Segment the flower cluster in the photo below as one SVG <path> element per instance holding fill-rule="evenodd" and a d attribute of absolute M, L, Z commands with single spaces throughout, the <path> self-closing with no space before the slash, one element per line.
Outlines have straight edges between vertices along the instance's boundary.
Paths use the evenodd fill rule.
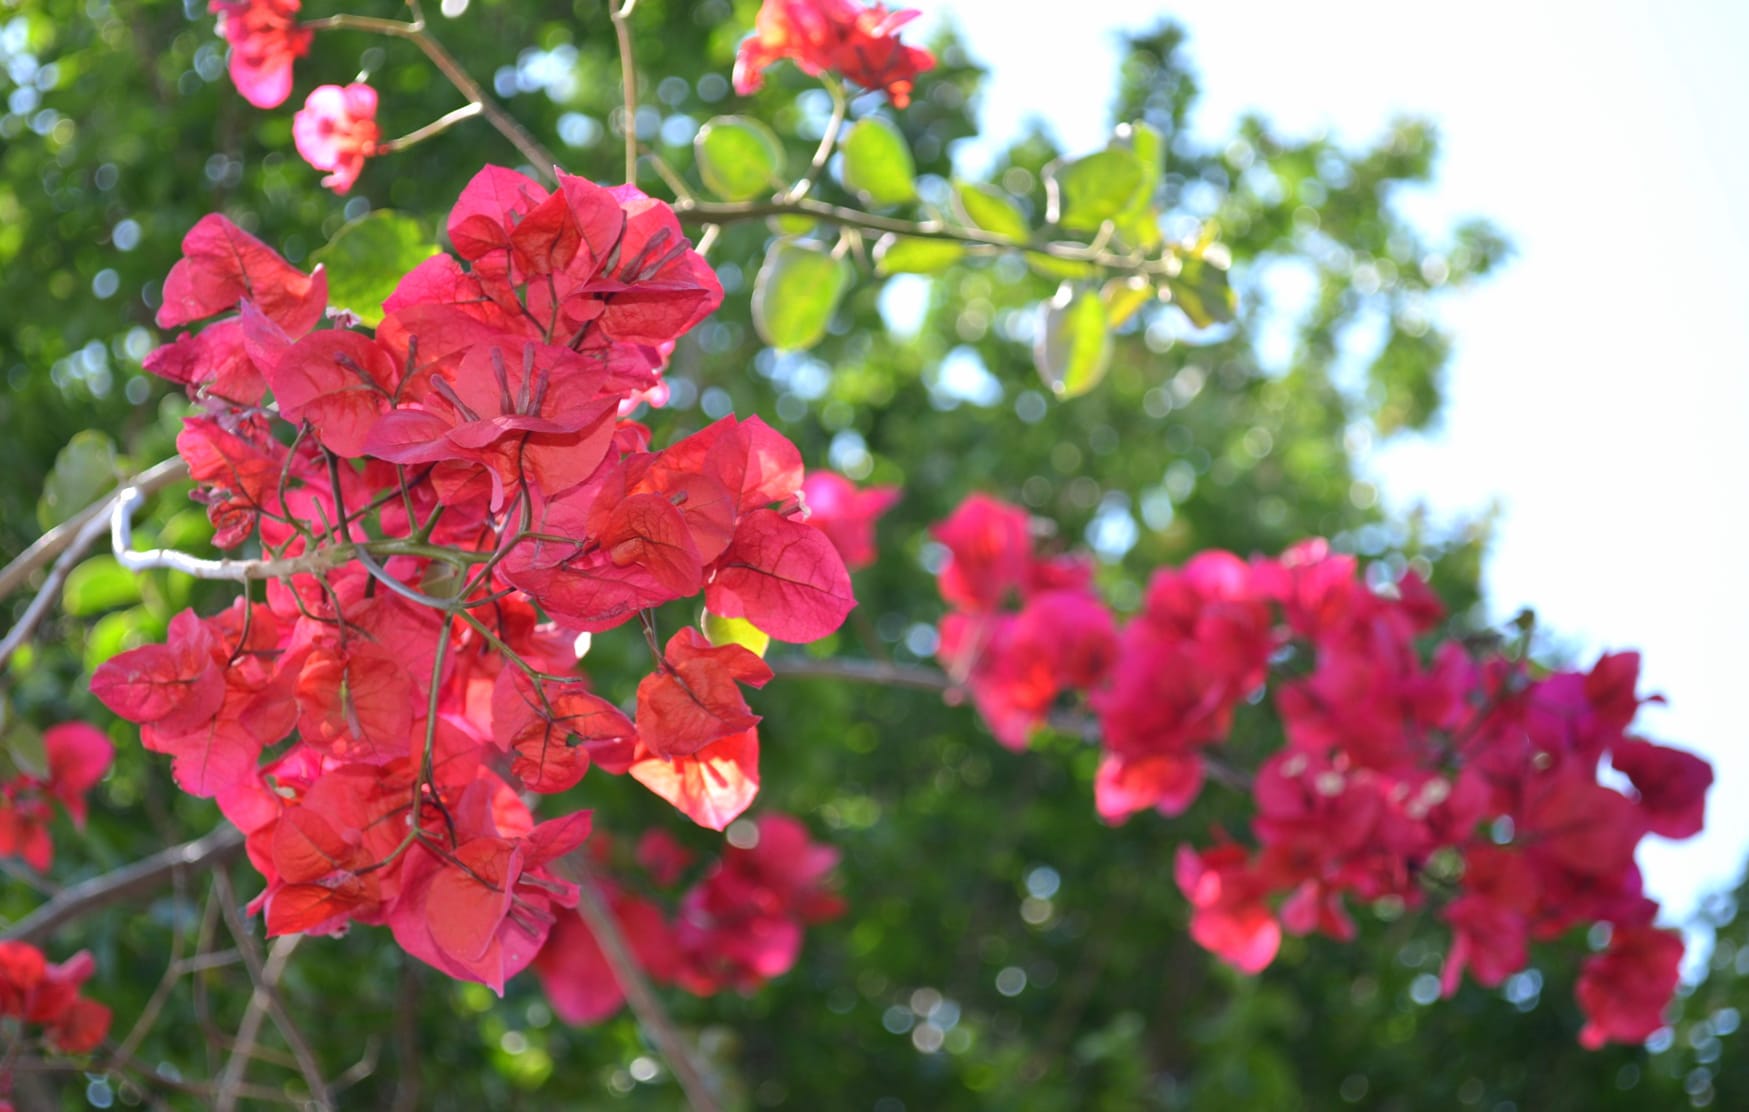
<path fill-rule="evenodd" d="M 34 869 L 45 872 L 53 862 L 53 846 L 48 832 L 52 814 L 51 801 L 59 803 L 78 829 L 83 829 L 87 811 L 85 795 L 106 773 L 114 757 L 113 745 L 101 731 L 87 723 L 75 722 L 52 726 L 42 734 L 42 768 L 36 772 L 20 769 L 15 776 L 0 786 L 0 856 L 19 856 Z"/>
<path fill-rule="evenodd" d="M 864 7 L 858 0 L 765 0 L 756 18 L 754 33 L 739 46 L 734 69 L 734 88 L 745 96 L 763 86 L 763 70 L 783 58 L 792 59 L 805 74 L 814 75 L 832 71 L 866 89 L 884 89 L 896 108 L 905 108 L 909 102 L 916 75 L 932 68 L 936 61 L 928 51 L 899 42 L 898 31 L 920 13 L 914 10 L 889 11 L 881 4 Z"/>
<path fill-rule="evenodd" d="M 801 494 L 809 513 L 808 524 L 821 531 L 830 539 L 848 568 L 853 570 L 868 566 L 875 561 L 874 523 L 899 500 L 899 488 L 891 486 L 876 486 L 860 489 L 849 479 L 830 471 L 812 471 L 805 476 Z"/>
<path fill-rule="evenodd" d="M 951 554 L 939 582 L 954 610 L 942 621 L 941 654 L 1005 745 L 1021 746 L 1066 690 L 1084 693 L 1097 718 L 1102 755 L 1095 786 L 1097 810 L 1110 823 L 1147 808 L 1177 816 L 1198 796 L 1214 750 L 1228 739 L 1239 704 L 1272 695 L 1287 741 L 1251 777 L 1253 843 L 1179 849 L 1175 876 L 1192 905 L 1192 936 L 1239 968 L 1254 973 L 1272 962 L 1285 931 L 1352 938 L 1347 901 L 1426 905 L 1431 888 L 1453 937 L 1443 977 L 1449 995 L 1465 974 L 1490 987 L 1527 965 L 1529 944 L 1597 923 L 1612 928 L 1610 948 L 1587 963 L 1578 994 L 1590 1021 L 1581 1038 L 1587 1045 L 1643 1039 L 1657 1028 L 1675 986 L 1681 939 L 1652 925 L 1657 905 L 1645 896 L 1633 852 L 1645 834 L 1684 838 L 1700 831 L 1711 769 L 1701 758 L 1629 734 L 1639 704 L 1636 654 L 1607 654 L 1589 671 L 1545 674 L 1501 653 L 1477 654 L 1455 639 L 1429 643 L 1445 616 L 1438 600 L 1413 571 L 1385 592 L 1367 587 L 1354 560 L 1309 541 L 1272 560 L 1206 551 L 1179 568 L 1155 572 L 1139 613 L 1115 636 L 1085 577 L 1034 558 L 1024 511 L 975 495 L 934 533 Z M 1628 787 L 1621 792 L 1598 781 L 1605 759 Z M 995 609 L 1016 591 L 1023 602 L 1018 615 Z"/>
<path fill-rule="evenodd" d="M 577 890 L 549 867 L 588 835 L 587 811 L 536 823 L 522 792 L 549 795 L 574 788 L 591 765 L 636 779 L 701 824 L 722 830 L 758 793 L 758 721 L 741 692 L 772 675 L 753 651 L 681 628 L 657 651 L 654 608 L 701 594 L 711 614 L 745 620 L 778 640 L 811 641 L 835 630 L 854 604 L 847 572 L 829 536 L 804 522 L 801 458 L 793 445 L 760 421 L 727 417 L 659 451 L 625 409 L 655 387 L 672 344 L 719 304 L 722 290 L 667 208 L 630 187 L 608 189 L 562 173 L 553 192 L 510 170 L 488 167 L 465 189 L 447 224 L 457 256 L 438 254 L 405 275 L 373 332 L 328 305 L 322 273 L 306 275 L 219 215 L 200 221 L 165 284 L 160 326 L 220 318 L 152 353 L 146 366 L 183 386 L 200 406 L 177 441 L 224 548 L 255 540 L 277 572 L 262 598 L 204 618 L 187 611 L 172 620 L 166 642 L 122 653 L 96 671 L 91 688 L 114 712 L 140 725 L 145 748 L 170 755 L 179 786 L 216 803 L 248 837 L 249 857 L 268 883 L 260 901 L 271 933 L 333 933 L 354 922 L 389 926 L 406 951 L 451 974 L 497 987 L 532 960 Z M 650 644 L 653 668 L 636 687 L 635 720 L 592 689 L 578 666 L 584 638 L 636 619 Z"/>
<path fill-rule="evenodd" d="M 308 53 L 313 33 L 296 22 L 301 0 L 210 0 L 208 10 L 220 16 L 220 31 L 230 45 L 229 73 L 240 94 L 251 104 L 261 108 L 273 108 L 285 102 L 291 91 L 294 61 Z"/>
<path fill-rule="evenodd" d="M 953 608 L 941 623 L 939 654 L 952 676 L 968 685 L 977 706 L 999 740 L 1012 749 L 1022 749 L 1064 691 L 1089 689 L 1102 680 L 1113 663 L 1116 641 L 1113 619 L 1092 589 L 1092 564 L 1075 556 L 1038 557 L 1033 553 L 1027 513 L 1019 508 L 976 493 L 967 499 L 948 520 L 934 527 L 933 535 L 951 554 L 939 580 L 943 597 Z M 1018 611 L 1005 605 L 1018 596 Z"/>
<path fill-rule="evenodd" d="M 379 130 L 376 120 L 378 97 L 376 90 L 367 84 L 357 81 L 346 86 L 324 85 L 312 91 L 303 109 L 293 116 L 293 139 L 299 153 L 313 168 L 328 172 L 320 184 L 338 193 L 346 193 L 356 181 L 367 159 L 378 153 Z"/>
<path fill-rule="evenodd" d="M 80 989 L 95 971 L 95 962 L 90 953 L 82 950 L 62 963 L 49 963 L 41 950 L 26 942 L 0 941 L 0 1015 L 39 1027 L 51 1048 L 63 1054 L 83 1054 L 98 1048 L 107 1034 L 112 1014 L 108 1007 L 82 995 Z"/>
<path fill-rule="evenodd" d="M 674 899 L 672 916 L 659 903 L 605 879 L 596 882 L 640 966 L 658 983 L 675 984 L 694 994 L 709 995 L 727 988 L 747 992 L 788 971 L 799 957 L 805 926 L 837 918 L 844 904 L 823 885 L 838 860 L 838 851 L 812 841 L 798 819 L 768 812 L 755 823 L 743 823 L 747 838 L 735 838 L 718 863 Z M 582 1025 L 598 1022 L 619 1011 L 624 994 L 597 942 L 580 920 L 573 918 L 559 924 L 534 964 L 556 1012 L 566 1022 Z M 692 856 L 662 831 L 649 831 L 638 840 L 636 857 L 649 886 L 671 890 L 692 867 Z M 606 855 L 607 841 L 599 836 L 590 844 L 598 855 Z"/>

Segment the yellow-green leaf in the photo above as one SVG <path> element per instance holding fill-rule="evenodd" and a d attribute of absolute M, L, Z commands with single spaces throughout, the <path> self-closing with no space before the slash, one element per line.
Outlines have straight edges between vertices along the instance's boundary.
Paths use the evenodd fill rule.
<path fill-rule="evenodd" d="M 111 555 L 100 555 L 84 561 L 68 575 L 63 588 L 62 603 L 64 611 L 73 617 L 85 617 L 137 603 L 142 598 L 137 575 L 121 566 Z"/>
<path fill-rule="evenodd" d="M 865 203 L 881 206 L 895 206 L 917 199 L 914 161 L 904 138 L 895 125 L 881 117 L 871 116 L 861 120 L 851 127 L 842 142 L 841 180 L 845 187 L 862 198 Z"/>
<path fill-rule="evenodd" d="M 38 526 L 46 530 L 70 518 L 116 486 L 118 475 L 116 450 L 112 439 L 103 432 L 88 429 L 75 434 L 57 455 L 53 468 L 46 480 L 37 507 Z"/>
<path fill-rule="evenodd" d="M 1208 327 L 1212 324 L 1230 322 L 1234 316 L 1236 301 L 1225 271 L 1199 255 L 1184 255 L 1179 274 L 1167 279 L 1166 284 L 1172 300 L 1197 327 Z"/>
<path fill-rule="evenodd" d="M 1059 160 L 1046 167 L 1044 173 L 1049 201 L 1049 220 L 1070 231 L 1095 232 L 1105 221 L 1115 219 L 1128 209 L 1146 184 L 1146 170 L 1134 152 L 1124 147 L 1113 147 L 1083 158 L 1066 162 Z"/>
<path fill-rule="evenodd" d="M 921 274 L 935 274 L 943 272 L 965 256 L 966 248 L 955 241 L 914 237 L 903 237 L 888 233 L 877 242 L 874 253 L 875 269 L 880 276 L 904 273 Z"/>
<path fill-rule="evenodd" d="M 1126 278 L 1112 278 L 1101 288 L 1101 299 L 1104 305 L 1109 326 L 1115 329 L 1123 324 L 1146 304 L 1155 297 L 1154 289 L 1147 279 L 1137 276 Z"/>
<path fill-rule="evenodd" d="M 753 321 L 760 337 L 771 346 L 792 351 L 812 347 L 824 336 L 832 316 L 851 280 L 851 267 L 845 259 L 833 256 L 823 245 L 811 242 L 779 239 L 773 243 L 756 278 L 751 305 Z"/>
<path fill-rule="evenodd" d="M 411 216 L 386 209 L 375 211 L 345 224 L 328 243 L 311 253 L 311 263 L 321 263 L 326 269 L 330 304 L 351 310 L 366 326 L 375 327 L 384 316 L 382 305 L 408 271 L 440 250 L 434 239 L 421 222 Z"/>
<path fill-rule="evenodd" d="M 960 182 L 955 185 L 954 200 L 957 213 L 966 222 L 977 228 L 1024 243 L 1030 238 L 1031 230 L 1023 213 L 1008 194 L 993 186 L 981 183 Z"/>
<path fill-rule="evenodd" d="M 1064 282 L 1052 300 L 1042 305 L 1038 335 L 1034 345 L 1035 364 L 1045 385 L 1059 398 L 1068 399 L 1086 393 L 1102 380 L 1109 366 L 1112 352 L 1112 342 L 1105 310 L 1097 293 Z"/>
<path fill-rule="evenodd" d="M 700 176 L 706 188 L 718 196 L 731 201 L 747 200 L 780 187 L 784 156 L 782 145 L 775 133 L 761 121 L 741 116 L 720 116 L 708 121 L 698 132 L 694 140 L 695 159 Z"/>
<path fill-rule="evenodd" d="M 725 617 L 706 610 L 700 626 L 712 645 L 719 647 L 728 644 L 737 644 L 748 649 L 760 657 L 764 657 L 771 641 L 770 636 L 746 619 Z"/>

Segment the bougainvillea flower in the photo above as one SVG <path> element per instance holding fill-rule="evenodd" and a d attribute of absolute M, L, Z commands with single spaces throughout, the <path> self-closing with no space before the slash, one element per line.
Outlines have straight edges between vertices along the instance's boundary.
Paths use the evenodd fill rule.
<path fill-rule="evenodd" d="M 899 488 L 892 486 L 858 487 L 848 479 L 831 471 L 813 471 L 808 474 L 802 486 L 802 494 L 809 513 L 807 524 L 825 533 L 837 548 L 847 568 L 853 570 L 873 564 L 875 557 L 874 522 L 899 500 Z"/>
<path fill-rule="evenodd" d="M 1646 927 L 1616 928 L 1605 951 L 1586 960 L 1575 991 L 1587 1019 L 1579 1040 L 1587 1048 L 1596 1049 L 1608 1042 L 1638 1043 L 1644 1041 L 1663 1025 L 1663 1011 L 1676 990 L 1684 944 L 1677 932 Z"/>
<path fill-rule="evenodd" d="M 1254 871 L 1241 847 L 1226 844 L 1198 852 L 1181 845 L 1175 859 L 1175 874 L 1178 885 L 1192 905 L 1191 934 L 1197 942 L 1245 973 L 1257 973 L 1271 963 L 1280 945 L 1281 927 L 1264 901 L 1269 887 Z"/>
<path fill-rule="evenodd" d="M 734 71 L 735 91 L 746 96 L 763 86 L 763 70 L 782 58 L 790 58 L 810 76 L 832 71 L 867 89 L 884 89 L 896 108 L 908 105 L 916 75 L 932 68 L 936 61 L 928 51 L 904 44 L 897 38 L 901 28 L 920 14 L 914 10 L 888 11 L 881 3 L 866 7 L 855 0 L 765 0 L 756 18 L 754 33 L 739 46 Z"/>
<path fill-rule="evenodd" d="M 1611 751 L 1611 764 L 1627 776 L 1634 786 L 1640 807 L 1651 832 L 1668 838 L 1683 839 L 1699 833 L 1704 826 L 1705 796 L 1713 781 L 1713 769 L 1706 760 L 1685 751 L 1630 738 L 1616 744 Z"/>
<path fill-rule="evenodd" d="M 294 115 L 293 138 L 299 153 L 313 168 L 328 172 L 320 184 L 338 193 L 346 193 L 357 180 L 366 160 L 376 154 L 380 134 L 376 118 L 378 96 L 373 87 L 363 83 L 354 83 L 346 86 L 322 85 L 311 92 L 304 107 Z"/>
<path fill-rule="evenodd" d="M 307 54 L 314 33 L 296 22 L 301 0 L 210 0 L 209 11 L 221 16 L 221 31 L 230 45 L 229 74 L 242 96 L 258 108 L 273 108 L 283 103 L 290 93 L 294 60 Z"/>

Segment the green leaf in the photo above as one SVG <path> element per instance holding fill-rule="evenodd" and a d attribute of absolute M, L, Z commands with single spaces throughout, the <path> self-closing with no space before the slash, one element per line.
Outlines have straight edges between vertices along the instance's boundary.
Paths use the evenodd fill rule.
<path fill-rule="evenodd" d="M 819 243 L 790 240 L 774 241 L 756 278 L 751 305 L 753 321 L 760 337 L 770 346 L 788 350 L 802 350 L 815 345 L 825 334 L 831 317 L 852 279 L 849 261 L 834 256 Z"/>
<path fill-rule="evenodd" d="M 1097 293 L 1064 283 L 1051 301 L 1043 304 L 1038 336 L 1034 346 L 1035 363 L 1042 379 L 1055 395 L 1065 400 L 1087 393 L 1103 379 L 1111 361 L 1112 343 L 1105 309 Z"/>
<path fill-rule="evenodd" d="M 966 255 L 966 248 L 961 244 L 948 240 L 911 237 L 903 237 L 888 233 L 877 242 L 874 252 L 875 269 L 880 276 L 903 273 L 922 274 L 938 274 L 948 269 Z"/>
<path fill-rule="evenodd" d="M 1186 254 L 1181 259 L 1180 273 L 1165 280 L 1172 299 L 1197 328 L 1232 321 L 1237 304 L 1225 271 L 1198 254 Z"/>
<path fill-rule="evenodd" d="M 769 646 L 771 637 L 752 623 L 744 619 L 725 617 L 706 610 L 700 626 L 713 647 L 737 643 L 763 658 Z"/>
<path fill-rule="evenodd" d="M 89 429 L 75 434 L 57 455 L 52 471 L 46 480 L 37 508 L 38 525 L 47 530 L 69 519 L 112 489 L 119 479 L 115 444 L 107 434 Z"/>
<path fill-rule="evenodd" d="M 1146 169 L 1133 151 L 1120 147 L 1113 147 L 1084 158 L 1068 162 L 1060 160 L 1045 167 L 1044 173 L 1049 201 L 1048 219 L 1067 230 L 1081 232 L 1095 232 L 1105 221 L 1115 219 L 1129 208 L 1146 184 Z"/>
<path fill-rule="evenodd" d="M 1158 130 L 1143 122 L 1121 125 L 1117 130 L 1117 141 L 1128 146 L 1142 168 L 1143 180 L 1126 209 L 1114 218 L 1120 237 L 1132 246 L 1146 251 L 1158 247 L 1163 240 L 1158 210 L 1154 200 L 1165 166 L 1165 139 Z"/>
<path fill-rule="evenodd" d="M 796 237 L 805 235 L 815 230 L 819 225 L 819 221 L 811 217 L 792 214 L 771 217 L 767 221 L 767 225 L 776 235 Z"/>
<path fill-rule="evenodd" d="M 694 138 L 695 159 L 700 176 L 707 190 L 729 201 L 744 201 L 769 192 L 782 185 L 783 147 L 775 133 L 761 121 L 741 116 L 719 116 L 707 122 Z"/>
<path fill-rule="evenodd" d="M 164 635 L 165 625 L 144 608 L 137 606 L 107 614 L 93 623 L 86 635 L 83 658 L 84 669 L 88 674 L 121 652 L 161 639 Z"/>
<path fill-rule="evenodd" d="M 49 777 L 49 767 L 43 737 L 34 725 L 26 721 L 15 719 L 5 725 L 4 743 L 0 747 L 10 771 L 44 781 Z"/>
<path fill-rule="evenodd" d="M 859 195 L 865 203 L 883 206 L 904 204 L 917 199 L 914 161 L 903 137 L 895 125 L 881 117 L 871 116 L 861 120 L 851 127 L 842 142 L 841 180 L 845 188 Z"/>
<path fill-rule="evenodd" d="M 956 211 L 964 221 L 977 228 L 1024 243 L 1030 239 L 1031 231 L 1024 214 L 1007 193 L 991 185 L 961 182 L 955 185 L 954 198 Z"/>
<path fill-rule="evenodd" d="M 1063 280 L 1089 279 L 1097 277 L 1101 271 L 1098 266 L 1090 262 L 1061 258 L 1037 251 L 1028 251 L 1023 257 L 1029 268 L 1041 276 Z"/>
<path fill-rule="evenodd" d="M 382 304 L 409 270 L 441 250 L 421 222 L 410 216 L 389 210 L 377 210 L 344 225 L 328 243 L 311 253 L 311 261 L 326 266 L 330 303 L 351 310 L 366 326 L 375 327 L 383 318 Z"/>
<path fill-rule="evenodd" d="M 1123 324 L 1146 304 L 1155 297 L 1154 287 L 1146 279 L 1136 275 L 1128 278 L 1112 278 L 1101 288 L 1101 299 L 1105 309 L 1109 326 L 1115 329 Z"/>
<path fill-rule="evenodd" d="M 62 594 L 62 605 L 66 613 L 75 617 L 86 617 L 139 602 L 142 598 L 137 575 L 121 566 L 112 556 L 101 555 L 92 558 L 77 566 L 67 577 Z"/>

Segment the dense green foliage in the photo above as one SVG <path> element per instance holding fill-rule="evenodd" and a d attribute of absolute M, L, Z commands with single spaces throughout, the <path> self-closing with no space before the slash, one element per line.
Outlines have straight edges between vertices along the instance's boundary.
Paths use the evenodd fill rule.
<path fill-rule="evenodd" d="M 1569 952 L 1491 993 L 1468 985 L 1450 1002 L 1429 1001 L 1445 935 L 1421 916 L 1364 917 L 1356 945 L 1296 940 L 1261 978 L 1240 978 L 1191 943 L 1170 860 L 1181 835 L 1243 825 L 1242 801 L 1213 791 L 1179 821 L 1146 816 L 1111 830 L 1093 816 L 1091 748 L 1059 736 L 1018 757 L 998 747 L 972 711 L 917 692 L 780 678 L 754 701 L 764 720 L 764 804 L 795 813 L 841 852 L 845 918 L 810 932 L 799 968 L 756 996 L 668 1001 L 745 1107 L 1280 1108 L 1328 1106 L 1627 1109 L 1749 1100 L 1743 1056 L 1723 1052 L 1749 999 L 1749 928 L 1720 901 L 1721 942 L 1666 1051 L 1578 1049 Z M 1362 149 L 1287 137 L 1250 118 L 1226 144 L 1201 147 L 1184 130 L 1197 91 L 1176 27 L 1137 36 L 1121 73 L 1114 122 L 1146 121 L 1168 145 L 1158 198 L 1181 233 L 1212 219 L 1232 257 L 1239 320 L 1197 329 L 1176 308 L 1151 304 L 1119 331 L 1104 382 L 1073 401 L 1053 400 L 1031 366 L 1032 310 L 1058 286 L 1014 258 L 883 281 L 863 264 L 818 345 L 806 354 L 776 354 L 754 334 L 748 299 L 770 229 L 761 221 L 727 228 L 712 255 L 729 296 L 674 356 L 675 404 L 648 419 L 663 443 L 725 412 L 760 413 L 800 445 L 809 463 L 906 489 L 880 530 L 883 560 L 856 578 L 860 606 L 842 633 L 814 649 L 926 660 L 939 611 L 925 529 L 972 490 L 991 490 L 1059 523 L 1061 544 L 1096 548 L 1108 598 L 1133 609 L 1149 571 L 1206 547 L 1271 552 L 1313 534 L 1395 569 L 1416 560 L 1457 614 L 1473 611 L 1486 523 L 1447 536 L 1384 514 L 1354 463 L 1367 442 L 1435 419 L 1449 341 L 1438 324 L 1441 291 L 1481 278 L 1507 254 L 1502 238 L 1479 222 L 1430 239 L 1392 209 L 1393 189 L 1430 179 L 1437 151 L 1432 129 L 1407 120 Z M 369 167 L 349 198 L 333 198 L 290 149 L 290 109 L 260 113 L 235 96 L 202 5 L 145 0 L 11 0 L 0 12 L 0 467 L 0 549 L 10 556 L 102 489 L 63 467 L 66 494 L 39 507 L 58 454 L 83 429 L 113 437 L 116 460 L 95 453 L 105 479 L 166 457 L 186 402 L 141 372 L 155 296 L 187 227 L 221 210 L 303 265 L 348 219 L 389 207 L 434 227 L 481 162 L 515 163 L 515 151 L 478 121 Z M 344 1107 L 388 1107 L 400 1079 L 417 1074 L 421 1107 L 675 1107 L 678 1090 L 633 1063 L 650 1052 L 629 1016 L 581 1031 L 554 1022 L 532 977 L 518 979 L 502 1002 L 409 961 L 378 931 L 302 944 L 283 990 L 331 1076 L 364 1059 Z M 605 4 L 479 0 L 437 33 L 574 172 L 615 181 L 621 153 L 607 122 L 618 103 L 618 67 Z M 638 130 L 692 181 L 692 134 L 707 117 L 738 112 L 771 124 L 791 166 L 806 165 L 830 105 L 817 84 L 782 66 L 756 98 L 729 93 L 730 58 L 757 5 L 747 0 L 642 0 L 634 24 L 643 91 Z M 103 713 L 84 691 L 88 670 L 122 648 L 157 637 L 178 608 L 222 606 L 228 589 L 156 572 L 118 584 L 101 557 L 1 683 L 9 716 L 47 723 Z M 84 840 L 61 834 L 54 882 L 69 884 L 213 827 L 217 811 L 174 790 L 166 767 L 116 724 L 120 755 Z M 204 877 L 67 929 L 54 949 L 93 948 L 120 1036 L 148 1001 L 178 938 L 200 931 L 209 896 Z M 407 44 L 333 34 L 299 66 L 297 92 L 370 69 L 383 94 L 385 133 L 408 131 L 456 106 L 455 95 Z M 950 208 L 953 144 L 971 134 L 979 69 L 950 41 L 910 109 L 896 116 L 927 204 Z M 233 966 L 184 981 L 135 1055 L 193 1079 L 213 1076 L 225 1057 L 196 1034 L 234 1031 L 250 982 Z M 609 832 L 661 824 L 698 848 L 721 844 L 627 782 L 591 775 L 579 789 Z M 985 177 L 1041 212 L 1043 167 L 1061 153 L 1036 134 L 1016 144 Z M 207 523 L 178 487 L 156 499 L 146 540 L 199 550 Z M 643 646 L 628 633 L 599 638 L 588 665 L 599 690 L 621 692 Z M 1240 760 L 1277 744 L 1259 711 L 1235 731 Z M 42 900 L 21 877 L 0 895 L 0 914 L 15 919 Z M 1306 312 L 1282 311 L 1287 288 L 1312 291 Z M 855 195 L 828 179 L 816 195 L 852 203 Z M 83 1107 L 80 1085 L 66 1083 L 63 1105 Z M 6 600 L 10 625 L 30 592 Z M 235 869 L 241 901 L 254 874 Z"/>

